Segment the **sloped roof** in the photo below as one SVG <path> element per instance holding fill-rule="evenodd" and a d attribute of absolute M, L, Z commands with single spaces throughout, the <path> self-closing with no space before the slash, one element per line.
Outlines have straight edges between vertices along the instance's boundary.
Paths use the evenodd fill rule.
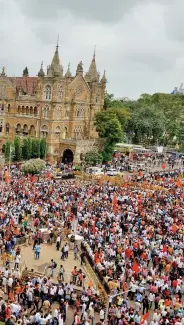
<path fill-rule="evenodd" d="M 24 76 L 20 77 L 9 78 L 16 88 L 16 90 L 19 92 L 21 89 L 25 95 L 26 94 L 31 95 L 31 96 L 35 94 L 35 90 L 37 85 L 38 79 L 38 77 L 33 77 Z"/>

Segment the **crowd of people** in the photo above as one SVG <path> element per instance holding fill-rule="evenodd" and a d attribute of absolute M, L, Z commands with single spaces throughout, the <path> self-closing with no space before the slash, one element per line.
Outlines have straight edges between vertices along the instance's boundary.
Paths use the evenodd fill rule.
<path fill-rule="evenodd" d="M 184 324 L 184 231 L 183 222 L 184 212 L 183 171 L 179 170 L 133 175 L 121 185 L 113 185 L 109 182 L 101 181 L 55 180 L 49 172 L 35 177 L 23 176 L 20 171 L 15 169 L 7 183 L 2 181 L 0 197 L 0 248 L 4 266 L 0 276 L 0 317 L 9 324 L 57 324 L 62 325 L 66 320 L 69 306 L 73 306 L 75 312 L 73 321 L 74 325 L 80 324 L 91 325 L 95 324 L 124 325 L 128 324 L 159 325 L 172 324 L 179 325 Z M 62 229 L 69 231 L 75 230 L 84 237 L 82 245 L 81 263 L 85 254 L 94 268 L 110 297 L 108 307 L 100 303 L 99 292 L 94 290 L 92 283 L 79 294 L 74 289 L 79 270 L 72 273 L 74 279 L 69 283 L 64 282 L 64 272 L 62 262 L 67 257 L 65 245 L 62 241 Z M 50 240 L 61 252 L 61 270 L 57 283 L 53 283 L 52 272 L 50 276 L 22 278 L 20 270 L 21 256 L 21 250 L 17 243 L 22 237 L 26 238 L 27 243 L 33 244 L 36 259 L 40 259 L 41 228 L 50 229 Z M 78 247 L 74 246 L 74 258 L 78 258 Z M 51 261 L 51 270 L 54 270 L 54 261 Z M 79 286 L 84 284 L 79 281 Z"/>

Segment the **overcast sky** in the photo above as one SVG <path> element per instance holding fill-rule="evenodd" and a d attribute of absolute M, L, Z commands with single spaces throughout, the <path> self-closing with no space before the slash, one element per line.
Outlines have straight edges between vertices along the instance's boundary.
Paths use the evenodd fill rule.
<path fill-rule="evenodd" d="M 105 68 L 108 80 L 107 90 L 117 97 L 137 98 L 141 93 L 170 92 L 184 80 L 184 0 L 0 0 L 0 70 L 4 65 L 9 76 L 20 76 L 24 67 L 28 66 L 31 76 L 37 75 L 42 59 L 45 67 L 50 64 L 54 52 L 58 33 L 60 38 L 59 43 L 60 58 L 65 72 L 69 61 L 71 65 L 72 73 L 75 73 L 76 67 L 79 61 L 83 61 L 85 72 L 89 68 L 95 44 L 97 67 L 101 74 Z"/>

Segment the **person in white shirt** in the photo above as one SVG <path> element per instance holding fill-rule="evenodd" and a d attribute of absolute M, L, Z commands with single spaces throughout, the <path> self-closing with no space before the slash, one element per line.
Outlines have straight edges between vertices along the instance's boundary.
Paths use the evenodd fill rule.
<path fill-rule="evenodd" d="M 104 309 L 101 309 L 100 312 L 100 321 L 103 322 L 105 317 L 105 313 Z"/>

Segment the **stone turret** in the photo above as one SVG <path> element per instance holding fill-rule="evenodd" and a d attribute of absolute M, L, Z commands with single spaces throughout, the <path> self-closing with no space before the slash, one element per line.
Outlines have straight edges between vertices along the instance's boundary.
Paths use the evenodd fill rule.
<path fill-rule="evenodd" d="M 101 80 L 101 83 L 106 84 L 107 82 L 106 73 L 105 69 L 104 72 L 103 76 Z"/>
<path fill-rule="evenodd" d="M 96 54 L 94 49 L 94 52 L 92 60 L 88 71 L 85 76 L 86 81 L 89 82 L 98 82 L 99 80 L 99 73 L 97 72 L 96 61 Z"/>
<path fill-rule="evenodd" d="M 66 71 L 65 77 L 67 78 L 71 78 L 72 76 L 70 69 L 70 62 L 68 65 L 67 73 Z"/>
<path fill-rule="evenodd" d="M 54 77 L 57 76 L 63 76 L 63 69 L 62 65 L 60 65 L 59 51 L 58 50 L 59 47 L 58 42 L 56 48 L 52 61 L 52 62 L 48 69 L 47 75 L 50 76 Z"/>
<path fill-rule="evenodd" d="M 45 75 L 43 68 L 43 63 L 42 61 L 40 69 L 38 73 L 38 77 L 44 77 Z"/>

